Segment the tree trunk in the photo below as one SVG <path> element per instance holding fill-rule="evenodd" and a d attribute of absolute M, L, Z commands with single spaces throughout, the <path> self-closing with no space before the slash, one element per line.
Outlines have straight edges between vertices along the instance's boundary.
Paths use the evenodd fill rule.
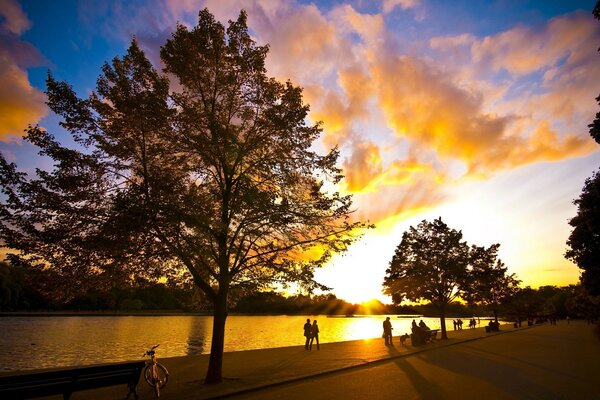
<path fill-rule="evenodd" d="M 495 322 L 497 323 L 498 321 L 498 313 L 496 308 L 493 309 L 493 310 Z"/>
<path fill-rule="evenodd" d="M 446 307 L 443 306 L 439 307 L 440 317 L 441 337 L 442 340 L 446 340 L 448 339 L 445 321 L 445 308 Z"/>
<path fill-rule="evenodd" d="M 227 308 L 227 296 L 219 296 L 214 305 L 213 327 L 211 349 L 207 373 L 204 384 L 214 384 L 222 382 L 223 353 L 224 349 L 225 324 L 228 313 Z"/>

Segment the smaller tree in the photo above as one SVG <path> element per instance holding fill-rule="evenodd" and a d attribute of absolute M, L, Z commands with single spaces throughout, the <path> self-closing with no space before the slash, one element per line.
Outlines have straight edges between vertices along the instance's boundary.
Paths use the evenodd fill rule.
<path fill-rule="evenodd" d="M 510 300 L 507 304 L 510 309 L 510 312 L 518 319 L 522 320 L 524 319 L 529 320 L 538 315 L 541 310 L 541 304 L 538 298 L 536 290 L 528 286 L 524 288 L 518 288 Z"/>
<path fill-rule="evenodd" d="M 565 254 L 566 258 L 574 262 L 582 271 L 581 278 L 581 282 L 591 295 L 596 296 L 600 295 L 600 170 L 590 178 L 586 179 L 585 184 L 580 197 L 573 202 L 577 207 L 577 215 L 568 222 L 573 228 L 567 242 L 568 249 Z"/>
<path fill-rule="evenodd" d="M 431 302 L 439 312 L 442 335 L 442 339 L 447 339 L 447 333 L 445 323 L 446 306 L 459 297 L 468 274 L 467 269 L 469 258 L 469 247 L 462 239 L 462 232 L 450 228 L 439 218 L 431 222 L 424 220 L 415 228 L 411 226 L 408 231 L 403 234 L 402 241 L 398 246 L 387 270 L 383 285 L 385 293 L 391 296 L 395 304 L 400 304 L 403 300 L 416 301 L 426 300 Z"/>
<path fill-rule="evenodd" d="M 514 295 L 518 288 L 520 281 L 516 279 L 515 274 L 508 274 L 507 269 L 502 261 L 498 259 L 498 254 L 499 244 L 494 244 L 487 248 L 473 245 L 470 250 L 470 267 L 468 283 L 463 289 L 463 298 L 474 304 L 490 307 L 494 314 L 495 321 L 498 322 L 498 310 L 501 304 L 505 303 L 508 299 Z"/>

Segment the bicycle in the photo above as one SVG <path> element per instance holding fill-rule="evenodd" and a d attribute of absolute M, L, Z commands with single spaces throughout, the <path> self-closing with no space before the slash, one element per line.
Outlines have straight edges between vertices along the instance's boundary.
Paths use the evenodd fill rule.
<path fill-rule="evenodd" d="M 169 375 L 168 371 L 162 364 L 158 363 L 155 354 L 155 350 L 159 345 L 157 344 L 149 350 L 144 353 L 143 357 L 148 356 L 151 358 L 147 363 L 144 369 L 144 378 L 146 381 L 154 390 L 156 397 L 160 397 L 160 390 L 166 386 L 168 379 Z"/>

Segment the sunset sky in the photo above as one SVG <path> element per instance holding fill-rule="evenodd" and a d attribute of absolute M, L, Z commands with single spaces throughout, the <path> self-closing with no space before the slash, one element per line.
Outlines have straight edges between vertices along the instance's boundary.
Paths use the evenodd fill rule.
<path fill-rule="evenodd" d="M 600 147 L 590 137 L 587 128 L 599 107 L 594 99 L 600 92 L 600 23 L 590 15 L 595 1 L 506 1 L 358 0 L 354 1 L 214 0 L 117 1 L 71 0 L 1 0 L 0 7 L 0 152 L 27 172 L 41 165 L 34 149 L 20 138 L 27 125 L 39 123 L 68 144 L 68 136 L 58 128 L 57 119 L 45 107 L 44 83 L 48 69 L 58 79 L 68 81 L 82 97 L 93 91 L 102 64 L 115 56 L 122 56 L 134 35 L 157 67 L 159 46 L 168 38 L 178 22 L 194 26 L 200 8 L 206 7 L 222 22 L 236 18 L 242 7 L 248 12 L 248 25 L 257 43 L 270 45 L 267 66 L 268 74 L 282 80 L 289 79 L 304 88 L 305 101 L 311 105 L 310 121 L 323 121 L 324 134 L 317 147 L 324 151 L 336 145 L 341 149 L 340 165 L 347 176 L 340 190 L 354 195 L 357 218 L 370 220 L 378 226 L 316 275 L 320 282 L 332 287 L 337 296 L 355 302 L 381 297 L 382 278 L 405 228 L 440 216 L 451 228 L 460 229 L 470 244 L 487 245 L 500 242 L 500 258 L 527 286 L 576 284 L 580 270 L 563 257 L 570 228 L 567 221 L 576 214 L 571 201 L 579 196 L 585 179 L 600 167 Z"/>

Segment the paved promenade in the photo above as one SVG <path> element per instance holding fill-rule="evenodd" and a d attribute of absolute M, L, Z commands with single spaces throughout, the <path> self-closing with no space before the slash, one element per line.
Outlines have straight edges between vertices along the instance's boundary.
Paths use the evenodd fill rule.
<path fill-rule="evenodd" d="M 500 333 L 488 334 L 481 328 L 473 330 L 449 331 L 449 340 L 418 347 L 400 345 L 397 338 L 393 348 L 384 346 L 383 338 L 321 345 L 321 350 L 306 351 L 302 346 L 226 353 L 224 360 L 224 383 L 208 386 L 202 384 L 208 359 L 206 355 L 161 359 L 171 373 L 169 384 L 160 395 L 167 400 L 222 398 L 257 399 L 407 399 L 600 399 L 600 340 L 594 335 L 592 326 L 578 321 L 570 324 L 546 325 L 517 329 L 504 325 Z M 72 399 L 122 399 L 123 388 L 116 387 L 73 394 Z M 140 399 L 150 399 L 154 396 L 144 381 L 139 384 Z"/>

